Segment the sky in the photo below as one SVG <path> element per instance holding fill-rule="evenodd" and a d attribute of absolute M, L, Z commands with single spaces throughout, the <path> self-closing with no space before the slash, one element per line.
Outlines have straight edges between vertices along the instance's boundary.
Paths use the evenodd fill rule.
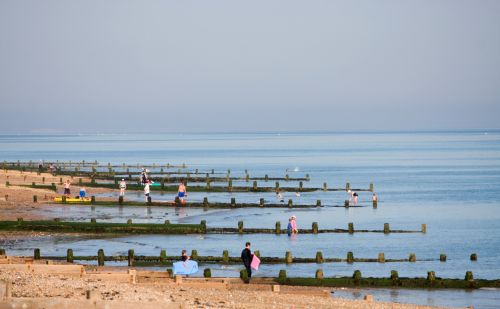
<path fill-rule="evenodd" d="M 58 1 L 0 0 L 0 133 L 21 132 L 142 132 L 278 131 L 433 130 L 500 128 L 500 1 L 496 0 L 417 0 L 299 1 L 291 0 L 129 1 L 62 0 Z"/>

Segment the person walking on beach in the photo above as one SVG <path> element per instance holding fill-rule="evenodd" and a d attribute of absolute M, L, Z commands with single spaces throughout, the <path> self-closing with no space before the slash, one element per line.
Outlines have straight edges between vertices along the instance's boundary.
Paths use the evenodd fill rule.
<path fill-rule="evenodd" d="M 149 181 L 147 172 L 149 171 L 147 169 L 143 168 L 141 172 L 141 183 L 144 185 L 146 185 L 148 182 Z"/>
<path fill-rule="evenodd" d="M 251 278 L 252 271 L 251 270 L 251 265 L 253 257 L 253 255 L 251 252 L 250 248 L 251 244 L 250 242 L 246 242 L 245 247 L 242 251 L 241 256 L 241 258 L 246 269 L 247 270 L 248 278 Z"/>
<path fill-rule="evenodd" d="M 186 187 L 183 181 L 181 181 L 178 188 L 178 197 L 182 204 L 183 203 L 185 202 L 185 200 L 184 200 L 187 195 L 187 192 Z"/>
<path fill-rule="evenodd" d="M 70 186 L 71 184 L 69 179 L 67 180 L 66 181 L 64 185 L 64 195 L 69 196 L 70 194 Z"/>
<path fill-rule="evenodd" d="M 292 234 L 298 234 L 297 224 L 296 220 L 296 216 L 294 214 L 291 218 L 291 224 L 292 230 Z"/>
<path fill-rule="evenodd" d="M 120 192 L 120 196 L 123 197 L 124 197 L 125 193 L 126 187 L 127 186 L 125 181 L 126 180 L 122 179 L 119 184 Z"/>
<path fill-rule="evenodd" d="M 288 220 L 287 231 L 288 236 L 292 236 L 291 235 L 293 231 L 292 223 L 292 219 L 291 216 Z"/>
<path fill-rule="evenodd" d="M 145 184 L 144 189 L 144 193 L 146 202 L 149 202 L 150 196 L 150 183 L 148 180 Z"/>

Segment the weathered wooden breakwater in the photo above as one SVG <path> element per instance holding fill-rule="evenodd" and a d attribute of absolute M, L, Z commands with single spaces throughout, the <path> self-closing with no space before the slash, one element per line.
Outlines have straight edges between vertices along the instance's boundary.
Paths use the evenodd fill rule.
<path fill-rule="evenodd" d="M 415 288 L 434 288 L 438 289 L 447 288 L 460 289 L 495 288 L 500 288 L 500 279 L 489 280 L 483 279 L 474 279 L 472 271 L 465 271 L 464 279 L 451 279 L 436 277 L 435 271 L 428 271 L 426 277 L 413 278 L 403 277 L 399 277 L 397 270 L 392 270 L 389 277 L 383 278 L 363 277 L 361 271 L 355 270 L 352 276 L 348 277 L 332 278 L 324 277 L 322 269 L 318 269 L 315 274 L 315 278 L 309 278 L 288 277 L 285 270 L 280 270 L 279 275 L 275 280 L 278 283 L 285 285 L 312 286 L 335 287 L 392 287 Z M 245 282 L 245 269 L 240 276 Z"/>
<path fill-rule="evenodd" d="M 64 195 L 59 201 L 49 201 L 49 203 L 58 204 L 86 205 L 103 206 L 153 206 L 197 208 L 250 208 L 255 207 L 278 208 L 307 208 L 330 207 L 352 208 L 368 207 L 364 205 L 350 205 L 349 203 L 345 203 L 342 205 L 335 204 L 329 205 L 323 205 L 321 200 L 317 200 L 315 204 L 294 204 L 292 200 L 290 200 L 286 203 L 272 203 L 266 202 L 264 198 L 260 199 L 259 203 L 243 203 L 237 202 L 235 197 L 231 198 L 229 202 L 209 202 L 207 197 L 204 198 L 203 202 L 187 201 L 189 202 L 182 203 L 177 199 L 173 201 L 155 201 L 151 200 L 150 202 L 132 201 L 127 201 L 120 197 L 115 201 L 107 199 L 102 200 L 96 199 L 94 195 L 88 200 L 69 201 Z M 376 208 L 378 204 L 374 203 L 372 207 Z M 36 194 L 33 199 L 37 199 Z"/>
<path fill-rule="evenodd" d="M 0 230 L 13 231 L 45 231 L 71 233 L 100 233 L 123 234 L 202 234 L 206 233 L 206 224 L 203 220 L 200 224 L 171 224 L 167 222 L 164 224 L 132 224 L 131 219 L 126 223 L 106 223 L 98 222 L 94 219 L 91 219 L 91 222 L 63 222 L 58 219 L 51 221 L 24 221 L 21 217 L 16 221 L 0 221 Z"/>
<path fill-rule="evenodd" d="M 166 250 L 161 250 L 159 255 L 154 256 L 136 255 L 134 249 L 129 249 L 127 255 L 106 255 L 104 249 L 99 249 L 96 255 L 76 255 L 74 249 L 68 248 L 66 256 L 56 256 L 42 255 L 41 248 L 35 248 L 32 257 L 35 260 L 44 260 L 65 261 L 71 263 L 75 261 L 98 261 L 98 265 L 102 266 L 107 262 L 122 262 L 127 261 L 128 266 L 142 266 L 146 267 L 161 266 L 171 266 L 173 262 L 179 261 L 179 255 L 172 256 L 167 254 Z M 416 254 L 409 254 L 409 258 L 400 258 L 396 259 L 386 258 L 384 253 L 379 253 L 377 257 L 370 258 L 362 257 L 355 257 L 353 252 L 347 252 L 344 258 L 340 257 L 324 257 L 321 251 L 316 252 L 315 257 L 294 257 L 291 251 L 287 251 L 283 257 L 276 257 L 262 256 L 257 249 L 254 254 L 259 257 L 262 264 L 284 264 L 307 263 L 312 264 L 335 263 L 380 263 L 403 262 L 416 263 L 417 261 L 412 258 Z M 198 255 L 197 250 L 192 250 L 191 255 L 191 259 L 201 263 L 234 264 L 241 264 L 241 256 L 230 256 L 228 250 L 223 250 L 221 256 L 206 256 Z M 428 258 L 419 258 L 417 262 L 440 261 L 440 257 Z M 6 251 L 0 248 L 0 255 L 5 255 Z"/>
<path fill-rule="evenodd" d="M 207 227 L 207 222 L 203 220 L 198 224 L 171 224 L 167 219 L 164 224 L 134 223 L 131 218 L 125 223 L 117 223 L 97 222 L 96 218 L 88 222 L 65 222 L 61 221 L 57 218 L 51 221 L 26 221 L 19 217 L 17 221 L 0 221 L 0 230 L 13 231 L 45 231 L 73 233 L 74 232 L 82 233 L 143 234 L 259 234 L 274 234 L 279 235 L 288 233 L 286 229 L 281 229 L 281 222 L 276 222 L 275 228 L 244 228 L 242 221 L 238 222 L 238 228 Z M 380 230 L 354 229 L 353 223 L 349 223 L 347 229 L 319 229 L 317 222 L 312 222 L 312 229 L 299 229 L 299 233 L 304 234 L 335 233 L 383 233 L 387 234 L 392 233 L 426 233 L 426 226 L 424 223 L 421 230 L 391 230 L 388 223 L 384 223 L 384 228 Z"/>

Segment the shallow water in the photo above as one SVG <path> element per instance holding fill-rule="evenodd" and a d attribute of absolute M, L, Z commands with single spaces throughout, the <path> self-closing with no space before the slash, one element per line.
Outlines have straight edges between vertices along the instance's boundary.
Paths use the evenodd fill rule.
<path fill-rule="evenodd" d="M 303 183 L 305 187 L 322 187 L 325 181 L 329 187 L 344 187 L 347 181 L 355 188 L 367 188 L 372 181 L 379 198 L 379 207 L 372 210 L 370 192 L 360 192 L 360 204 L 370 207 L 346 209 L 327 207 L 333 205 L 342 205 L 346 197 L 345 192 L 309 192 L 297 197 L 291 192 L 286 195 L 285 200 L 292 199 L 294 203 L 314 204 L 319 198 L 326 207 L 318 209 L 240 209 L 212 210 L 158 207 L 118 207 L 54 206 L 46 210 L 51 216 L 74 220 L 88 220 L 93 217 L 103 221 L 124 222 L 131 217 L 134 222 L 162 222 L 166 219 L 181 223 L 197 223 L 203 219 L 211 226 L 236 227 L 238 221 L 243 220 L 246 227 L 273 227 L 276 221 L 281 221 L 284 228 L 288 216 L 297 215 L 299 228 L 310 228 L 313 222 L 318 222 L 320 228 L 346 228 L 348 222 L 354 222 L 355 228 L 382 229 L 383 223 L 388 222 L 392 229 L 419 229 L 422 222 L 427 224 L 427 234 L 337 234 L 303 235 L 291 239 L 284 235 L 207 235 L 169 236 L 147 235 L 97 239 L 47 238 L 28 239 L 13 243 L 0 240 L 0 245 L 12 253 L 31 254 L 34 247 L 42 247 L 42 253 L 64 255 L 68 247 L 74 248 L 76 254 L 94 254 L 100 248 L 105 248 L 107 254 L 125 253 L 131 247 L 139 254 L 158 254 L 162 248 L 174 254 L 183 249 L 197 249 L 200 255 L 220 254 L 227 248 L 233 256 L 238 255 L 245 241 L 249 240 L 264 256 L 282 256 L 290 249 L 296 257 L 314 257 L 317 250 L 327 257 L 344 257 L 349 250 L 359 257 L 376 257 L 379 252 L 385 252 L 386 258 L 407 258 L 410 253 L 416 253 L 417 259 L 435 259 L 413 263 L 329 263 L 321 265 L 264 265 L 259 275 L 276 275 L 280 268 L 288 268 L 298 275 L 313 276 L 315 268 L 323 268 L 325 275 L 351 275 L 354 269 L 360 269 L 366 276 L 388 276 L 391 269 L 399 270 L 400 276 L 425 276 L 430 269 L 443 277 L 462 278 L 467 270 L 473 270 L 475 278 L 500 278 L 500 261 L 497 256 L 500 243 L 500 131 L 464 131 L 460 132 L 373 133 L 150 134 L 46 136 L 34 135 L 0 135 L 0 160 L 98 160 L 102 163 L 130 163 L 187 164 L 188 169 L 211 170 L 225 174 L 229 168 L 232 176 L 243 176 L 247 168 L 251 176 L 279 176 L 302 177 L 308 173 L 312 181 Z M 228 202 L 232 196 L 242 202 L 258 202 L 261 197 L 271 202 L 276 202 L 274 193 L 189 193 L 189 200 L 200 201 L 206 196 L 212 201 Z M 238 268 L 211 265 L 215 273 L 237 276 Z M 173 194 L 153 192 L 153 200 L 173 200 Z M 127 199 L 142 200 L 142 193 L 128 192 Z M 472 295 L 470 299 L 476 308 L 487 304 Z M 274 186 L 274 181 L 258 181 L 259 186 Z M 437 261 L 440 253 L 447 253 L 448 262 Z M 234 181 L 233 185 L 252 185 L 252 181 Z M 478 253 L 477 263 L 469 260 L 470 253 Z M 456 290 L 457 297 L 467 300 L 467 294 Z M 280 181 L 281 186 L 298 185 Z M 102 195 L 117 197 L 115 193 Z"/>

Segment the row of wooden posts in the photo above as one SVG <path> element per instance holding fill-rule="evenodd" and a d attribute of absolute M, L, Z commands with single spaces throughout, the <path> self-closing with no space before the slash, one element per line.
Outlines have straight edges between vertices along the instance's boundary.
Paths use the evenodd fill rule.
<path fill-rule="evenodd" d="M 380 263 L 391 262 L 417 262 L 417 258 L 415 253 L 410 253 L 408 259 L 386 259 L 385 254 L 381 251 L 376 259 L 368 258 L 355 258 L 353 252 L 348 252 L 345 259 L 337 258 L 324 258 L 321 251 L 317 252 L 315 258 L 294 258 L 291 251 L 287 251 L 284 258 L 272 257 L 262 257 L 257 249 L 254 254 L 261 259 L 262 263 L 269 263 L 278 264 L 283 263 L 287 264 L 298 263 L 314 263 L 321 264 L 327 262 L 345 262 L 349 263 L 360 262 L 376 262 Z M 167 256 L 166 250 L 162 249 L 159 256 L 155 257 L 151 256 L 136 256 L 133 249 L 128 250 L 128 256 L 105 256 L 104 249 L 99 249 L 96 256 L 75 256 L 73 249 L 67 249 L 66 262 L 72 263 L 76 260 L 97 260 L 99 266 L 104 266 L 105 261 L 128 261 L 128 266 L 134 266 L 136 261 L 152 261 L 152 259 L 162 262 L 179 260 L 179 256 Z M 191 260 L 198 260 L 202 262 L 213 262 L 229 263 L 240 262 L 240 257 L 229 257 L 229 250 L 223 250 L 221 257 L 207 256 L 199 256 L 196 249 L 191 251 Z M 42 257 L 40 248 L 35 248 L 33 256 L 34 260 L 47 259 L 60 259 L 65 257 Z M 473 252 L 470 256 L 470 261 L 477 261 L 477 254 Z M 439 261 L 446 262 L 447 258 L 446 254 L 440 254 Z M 0 255 L 6 255 L 5 249 L 0 249 Z M 422 259 L 425 261 L 431 261 L 434 259 Z"/>
<path fill-rule="evenodd" d="M 319 225 L 318 222 L 312 222 L 311 229 L 299 229 L 299 233 L 306 234 L 331 233 L 347 233 L 352 234 L 356 232 L 364 232 L 362 233 L 371 232 L 383 232 L 384 234 L 397 233 L 421 233 L 425 234 L 427 231 L 427 224 L 421 224 L 421 230 L 391 230 L 389 223 L 384 223 L 383 230 L 369 230 L 365 229 L 359 230 L 354 230 L 354 223 L 350 222 L 348 225 L 347 229 L 319 229 Z M 219 227 L 207 227 L 206 220 L 202 220 L 199 225 L 203 227 L 204 233 L 213 234 L 238 233 L 243 234 L 248 233 L 255 234 L 259 233 L 264 234 L 274 234 L 279 235 L 287 232 L 287 230 L 282 228 L 281 221 L 276 221 L 274 229 L 266 228 L 244 228 L 244 221 L 238 221 L 237 228 Z M 90 218 L 90 225 L 98 223 L 97 222 L 96 218 Z M 133 223 L 132 219 L 128 219 L 126 223 L 132 227 L 133 227 Z M 145 233 L 147 232 L 145 227 L 142 224 L 139 229 Z M 17 220 L 18 224 L 24 223 L 24 219 L 20 217 Z M 164 225 L 171 225 L 170 220 L 165 220 Z M 156 227 L 162 224 L 146 224 L 149 226 Z M 62 223 L 59 218 L 55 218 L 53 221 Z M 114 223 L 99 223 L 102 224 L 107 224 L 114 225 Z M 86 224 L 81 222 L 77 222 L 75 223 Z"/>
<path fill-rule="evenodd" d="M 121 165 L 112 165 L 109 161 L 106 165 L 100 164 L 97 160 L 93 161 L 66 161 L 68 162 L 58 160 L 54 161 L 48 161 L 42 160 L 42 164 L 45 166 L 49 163 L 53 163 L 59 166 L 81 166 L 104 167 L 120 167 L 127 168 L 125 167 L 148 168 L 181 168 L 185 169 L 188 166 L 184 163 L 177 165 L 168 163 L 166 164 L 161 164 L 153 163 L 149 165 L 146 165 L 138 163 L 135 165 L 131 165 L 124 163 Z M 20 167 L 25 166 L 30 167 L 34 167 L 38 168 L 39 162 L 34 162 L 31 160 L 27 162 L 23 162 L 19 160 L 9 162 L 4 160 L 2 163 L 4 169 L 7 165 Z"/>

